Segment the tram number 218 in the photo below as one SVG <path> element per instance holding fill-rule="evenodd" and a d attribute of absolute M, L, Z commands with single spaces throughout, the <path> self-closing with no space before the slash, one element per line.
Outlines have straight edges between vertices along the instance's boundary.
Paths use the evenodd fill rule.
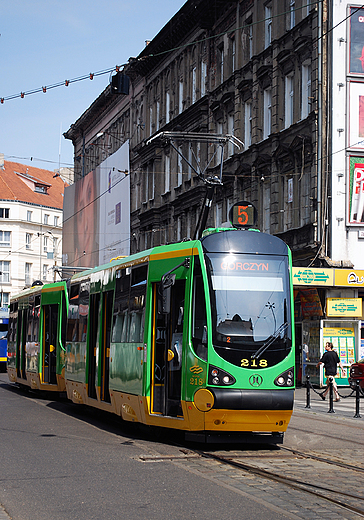
<path fill-rule="evenodd" d="M 264 368 L 268 367 L 268 363 L 267 360 L 263 359 L 258 360 L 254 359 L 242 359 L 241 362 L 241 367 L 250 368 Z"/>

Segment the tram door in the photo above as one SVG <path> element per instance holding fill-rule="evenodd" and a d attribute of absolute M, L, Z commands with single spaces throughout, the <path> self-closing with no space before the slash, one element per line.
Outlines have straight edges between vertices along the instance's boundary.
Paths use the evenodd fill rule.
<path fill-rule="evenodd" d="M 42 376 L 42 383 L 57 384 L 56 366 L 57 358 L 58 330 L 58 318 L 59 308 L 58 304 L 43 305 L 44 326 L 43 343 Z"/>
<path fill-rule="evenodd" d="M 170 288 L 167 300 L 163 306 L 160 283 L 154 285 L 154 316 L 152 394 L 152 412 L 174 417 L 182 416 L 181 397 L 182 369 L 182 347 L 186 280 L 176 280 L 174 285 Z"/>
<path fill-rule="evenodd" d="M 96 293 L 90 295 L 90 309 L 89 320 L 90 326 L 89 332 L 88 355 L 88 397 L 95 399 L 97 398 L 96 390 L 97 384 L 97 342 L 98 324 L 99 316 L 100 294 Z"/>
<path fill-rule="evenodd" d="M 100 401 L 111 402 L 109 390 L 110 355 L 110 340 L 113 310 L 113 291 L 107 291 L 102 294 L 102 310 L 103 314 L 102 318 L 101 339 L 101 350 L 100 354 L 101 366 L 101 378 Z"/>
<path fill-rule="evenodd" d="M 22 309 L 18 311 L 18 331 L 16 345 L 16 356 L 17 378 L 26 378 L 25 366 L 26 364 L 26 341 L 27 311 Z"/>

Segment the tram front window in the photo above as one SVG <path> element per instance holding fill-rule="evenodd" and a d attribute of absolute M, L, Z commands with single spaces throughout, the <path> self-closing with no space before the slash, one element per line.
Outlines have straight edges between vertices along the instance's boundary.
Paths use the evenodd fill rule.
<path fill-rule="evenodd" d="M 260 366 L 271 366 L 282 360 L 288 353 L 291 346 L 290 312 L 289 305 L 288 261 L 286 257 L 256 255 L 230 254 L 210 254 L 205 256 L 209 275 L 211 299 L 212 303 L 213 343 L 215 349 L 221 357 L 240 366 L 243 355 L 250 359 L 263 357 L 264 361 Z"/>

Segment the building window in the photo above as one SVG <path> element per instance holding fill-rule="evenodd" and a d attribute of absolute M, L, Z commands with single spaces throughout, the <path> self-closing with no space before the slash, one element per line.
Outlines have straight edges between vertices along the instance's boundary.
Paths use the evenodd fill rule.
<path fill-rule="evenodd" d="M 43 281 L 47 281 L 48 267 L 49 266 L 44 264 L 43 267 L 43 272 L 42 277 Z"/>
<path fill-rule="evenodd" d="M 159 99 L 156 103 L 156 131 L 160 130 L 159 129 L 160 119 L 160 102 Z"/>
<path fill-rule="evenodd" d="M 53 237 L 53 253 L 55 254 L 57 253 L 58 239 L 55 237 Z"/>
<path fill-rule="evenodd" d="M 165 166 L 164 185 L 164 192 L 166 193 L 170 191 L 170 169 L 171 171 L 170 164 L 170 157 L 171 156 L 167 155 L 165 157 Z"/>
<path fill-rule="evenodd" d="M 170 93 L 168 90 L 166 93 L 166 115 L 165 113 L 166 124 L 168 124 L 170 120 Z"/>
<path fill-rule="evenodd" d="M 176 241 L 179 242 L 181 241 L 182 233 L 182 224 L 181 217 L 180 215 L 177 219 L 177 226 L 176 237 Z"/>
<path fill-rule="evenodd" d="M 59 218 L 58 216 L 54 216 L 54 227 L 57 227 L 59 224 Z"/>
<path fill-rule="evenodd" d="M 10 301 L 10 293 L 2 292 L 0 294 L 0 305 L 1 307 L 5 307 L 9 305 Z"/>
<path fill-rule="evenodd" d="M 31 285 L 31 281 L 32 265 L 31 263 L 25 263 L 25 285 Z"/>
<path fill-rule="evenodd" d="M 152 135 L 153 131 L 153 110 L 152 106 L 150 106 L 149 111 L 149 135 Z"/>
<path fill-rule="evenodd" d="M 27 214 L 27 221 L 30 222 L 32 221 L 32 211 L 29 211 L 28 209 Z"/>
<path fill-rule="evenodd" d="M 231 40 L 231 50 L 232 56 L 231 54 L 232 66 L 232 72 L 234 72 L 236 68 L 236 46 L 235 37 L 232 37 Z"/>
<path fill-rule="evenodd" d="M 201 97 L 205 96 L 206 92 L 206 85 L 207 69 L 207 65 L 205 61 L 202 61 L 201 64 Z"/>
<path fill-rule="evenodd" d="M 223 206 L 222 202 L 220 202 L 215 205 L 215 227 L 219 227 L 222 223 L 222 214 Z"/>
<path fill-rule="evenodd" d="M 253 55 L 253 30 L 252 19 L 246 22 L 249 24 L 249 31 L 248 35 L 249 43 L 248 45 L 249 59 L 251 59 Z"/>
<path fill-rule="evenodd" d="M 43 185 L 37 185 L 37 183 L 34 187 L 34 191 L 37 193 L 39 193 L 46 194 L 47 192 L 47 187 Z"/>
<path fill-rule="evenodd" d="M 188 152 L 188 156 L 187 175 L 187 180 L 190 180 L 192 175 L 192 170 L 193 152 L 192 143 L 189 144 Z"/>
<path fill-rule="evenodd" d="M 0 247 L 10 247 L 10 242 L 11 232 L 9 231 L 0 231 Z"/>
<path fill-rule="evenodd" d="M 146 166 L 144 166 L 143 170 L 143 178 L 144 182 L 142 186 L 143 186 L 143 202 L 147 202 L 148 201 L 149 185 L 149 178 L 148 167 Z"/>
<path fill-rule="evenodd" d="M 269 4 L 269 6 L 265 6 L 265 48 L 266 48 L 271 44 L 272 38 L 272 8 Z"/>
<path fill-rule="evenodd" d="M 49 216 L 48 214 L 44 214 L 44 224 L 47 225 L 48 225 L 49 221 Z"/>
<path fill-rule="evenodd" d="M 221 164 L 221 158 L 223 151 L 223 147 L 220 145 L 217 150 L 217 152 L 215 158 L 215 162 L 216 166 Z M 216 125 L 217 130 L 217 134 L 222 135 L 223 135 L 223 122 L 219 121 Z"/>
<path fill-rule="evenodd" d="M 246 150 L 251 144 L 252 142 L 252 106 L 250 102 L 246 102 L 245 105 L 245 115 L 244 120 L 245 124 L 244 139 L 244 146 Z"/>
<path fill-rule="evenodd" d="M 228 135 L 234 135 L 234 113 L 228 115 L 227 126 L 228 124 Z M 228 157 L 231 157 L 234 153 L 235 150 L 233 149 L 235 148 L 234 144 L 230 141 L 229 140 L 228 147 Z"/>
<path fill-rule="evenodd" d="M 9 208 L 0 208 L 0 218 L 9 218 Z"/>
<path fill-rule="evenodd" d="M 289 14 L 290 18 L 289 19 L 289 29 L 290 29 L 294 28 L 295 24 L 295 0 L 290 0 L 289 9 L 290 7 Z"/>
<path fill-rule="evenodd" d="M 220 45 L 218 49 L 218 53 L 220 69 L 220 83 L 222 84 L 224 80 L 224 48 L 223 44 L 221 45 Z"/>
<path fill-rule="evenodd" d="M 270 184 L 266 182 L 263 186 L 263 231 L 266 233 L 270 233 Z"/>
<path fill-rule="evenodd" d="M 43 244 L 44 248 L 43 246 L 44 253 L 47 253 L 48 249 L 48 238 L 49 237 L 45 236 L 44 235 Z"/>
<path fill-rule="evenodd" d="M 26 243 L 26 249 L 28 250 L 32 249 L 31 248 L 32 235 L 30 233 L 26 233 L 25 241 Z"/>
<path fill-rule="evenodd" d="M 302 66 L 302 89 L 301 112 L 301 119 L 305 119 L 311 111 L 311 63 L 304 63 Z"/>
<path fill-rule="evenodd" d="M 180 80 L 179 83 L 179 113 L 182 113 L 183 109 L 183 80 Z"/>
<path fill-rule="evenodd" d="M 233 200 L 230 196 L 226 201 L 226 219 L 227 223 L 229 220 L 229 216 L 230 210 L 233 204 Z"/>
<path fill-rule="evenodd" d="M 0 261 L 0 270 L 1 274 L 0 275 L 0 279 L 1 283 L 9 283 L 10 281 L 10 261 Z"/>
<path fill-rule="evenodd" d="M 285 77 L 285 129 L 292 125 L 293 121 L 294 98 L 294 92 L 293 75 L 291 74 Z"/>
<path fill-rule="evenodd" d="M 263 139 L 266 139 L 271 133 L 272 116 L 271 95 L 271 89 L 267 89 L 265 90 L 264 91 L 264 110 Z"/>
<path fill-rule="evenodd" d="M 178 148 L 178 159 L 177 178 L 177 187 L 181 186 L 182 182 L 183 172 L 183 165 L 182 152 L 182 148 L 180 145 Z"/>
<path fill-rule="evenodd" d="M 197 95 L 196 91 L 197 87 L 196 82 L 196 78 L 197 70 L 195 65 L 192 70 L 192 104 L 194 104 L 195 103 L 197 99 Z"/>
<path fill-rule="evenodd" d="M 153 200 L 155 195 L 155 164 L 154 161 L 151 168 L 149 171 L 150 180 L 149 184 L 150 190 L 149 196 L 150 200 Z"/>

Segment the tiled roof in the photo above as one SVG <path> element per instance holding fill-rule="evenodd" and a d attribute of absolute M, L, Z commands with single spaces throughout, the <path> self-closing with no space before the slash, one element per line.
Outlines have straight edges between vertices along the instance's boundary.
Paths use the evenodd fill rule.
<path fill-rule="evenodd" d="M 65 184 L 60 177 L 54 178 L 55 172 L 13 162 L 4 161 L 4 169 L 0 169 L 0 200 L 7 200 L 28 202 L 44 206 L 63 209 L 63 196 Z M 38 185 L 43 183 L 47 189 L 47 193 L 40 193 L 36 192 L 30 187 L 34 182 Z M 29 182 L 25 182 L 28 178 Z"/>

